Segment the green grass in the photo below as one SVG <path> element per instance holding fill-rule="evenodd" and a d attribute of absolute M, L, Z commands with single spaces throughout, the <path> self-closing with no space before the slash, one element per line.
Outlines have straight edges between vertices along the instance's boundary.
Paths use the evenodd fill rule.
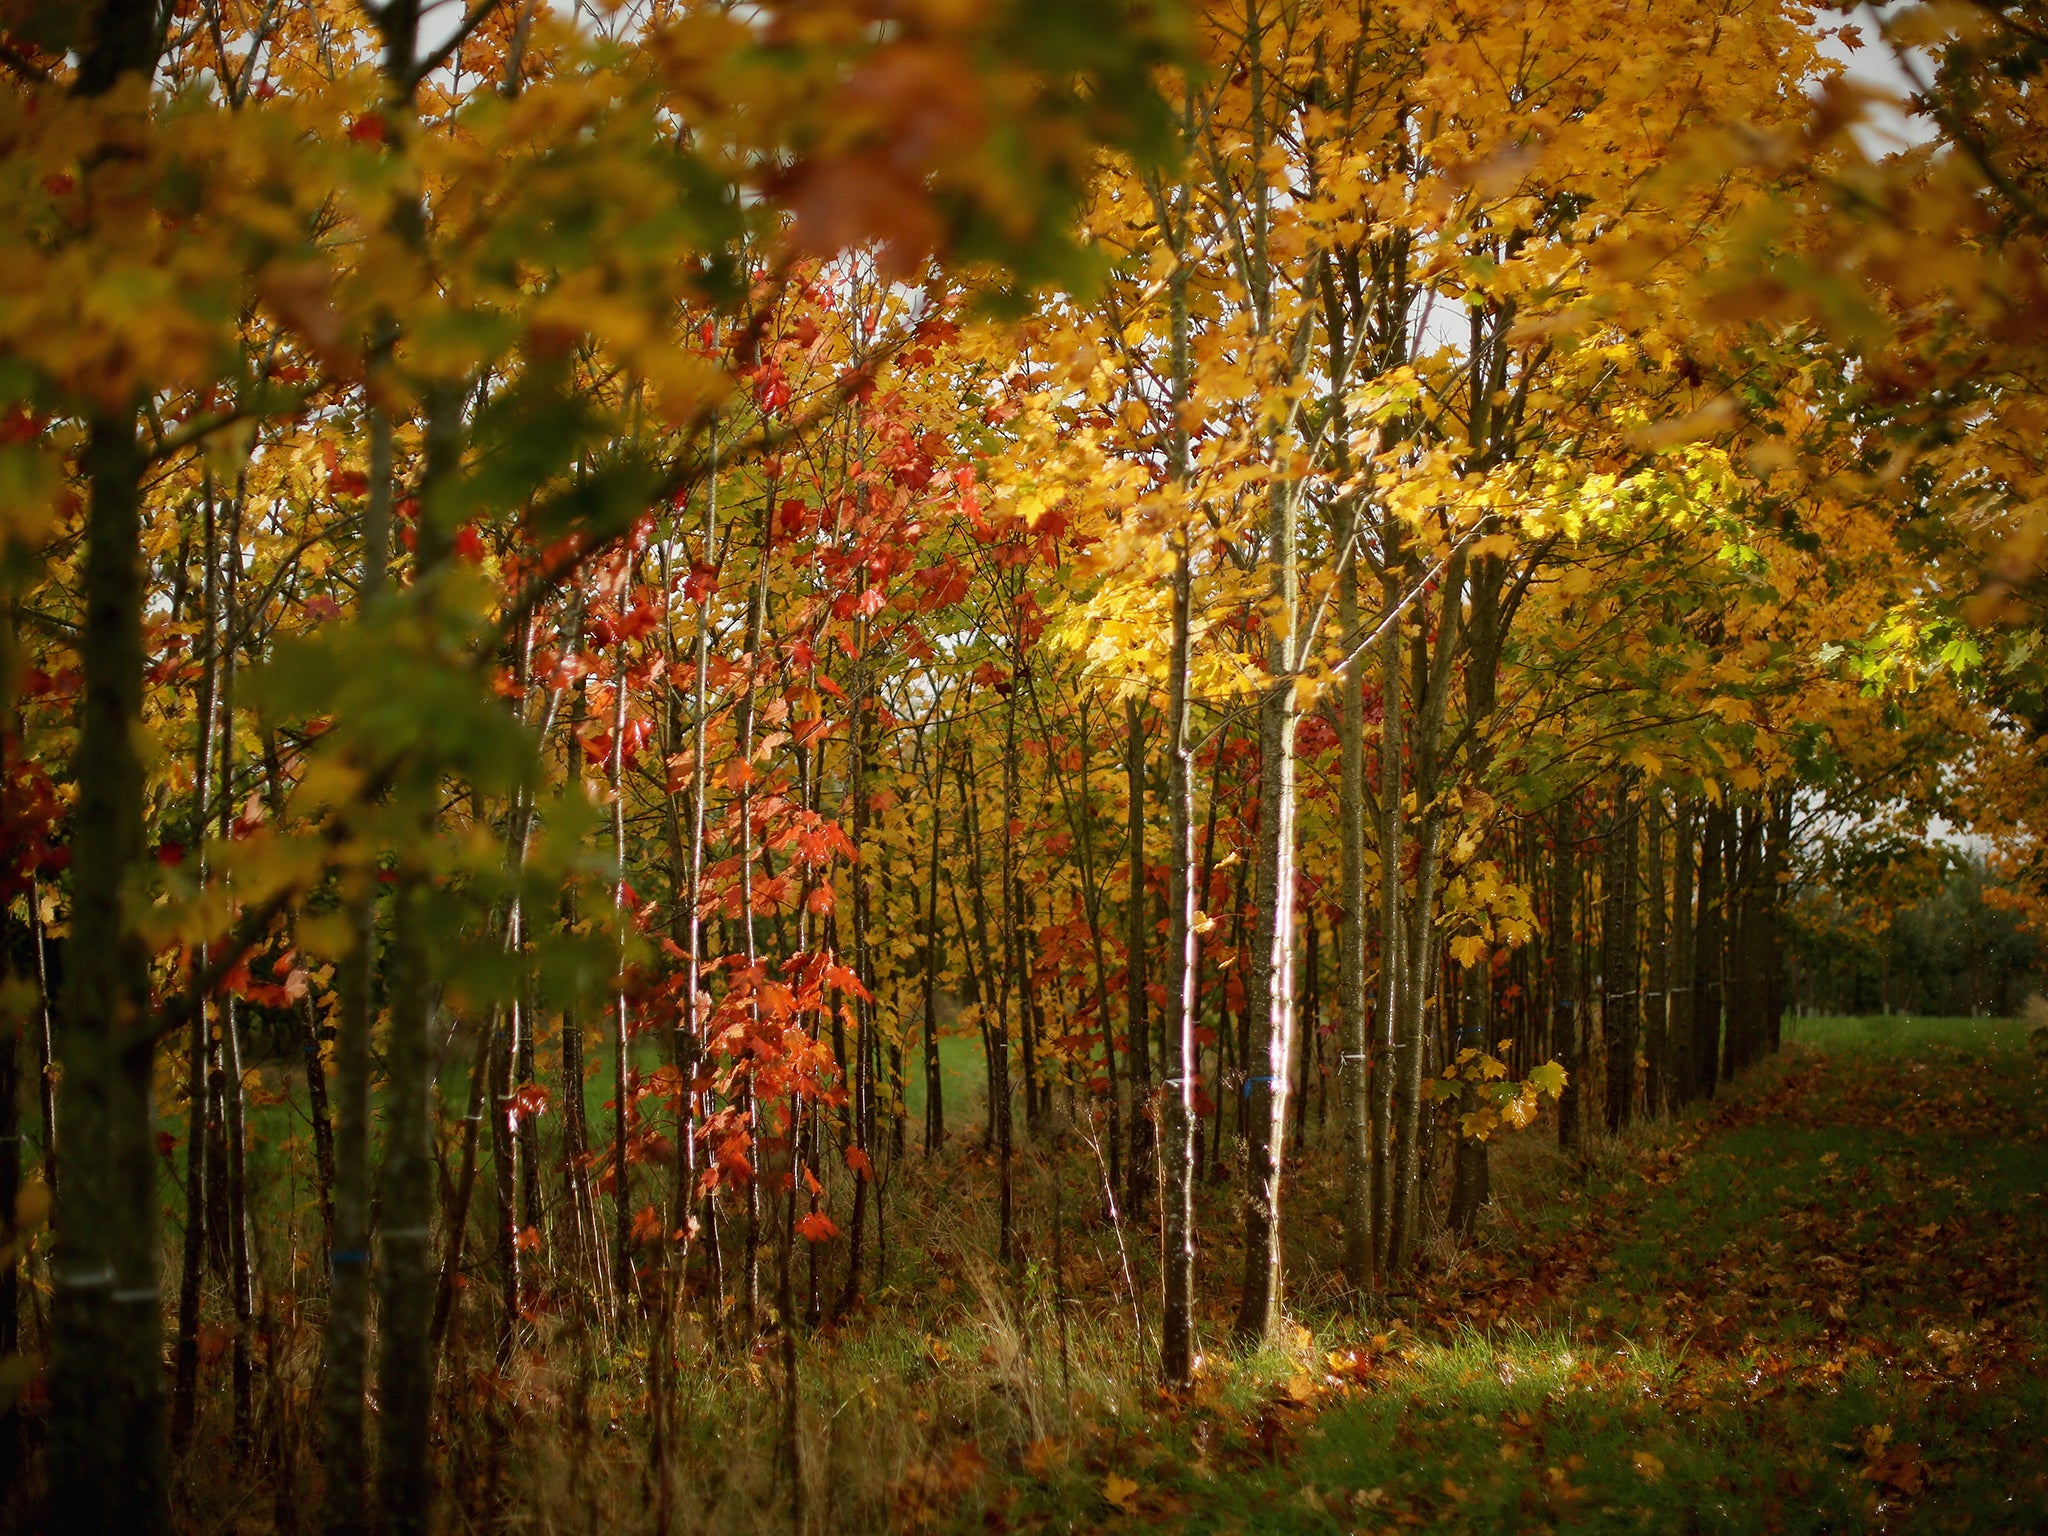
<path fill-rule="evenodd" d="M 1852 1017 L 1830 1016 L 1787 1017 L 1782 1028 L 1783 1041 L 1831 1053 L 1847 1052 L 1892 1055 L 1900 1053 L 1947 1052 L 1951 1058 L 1959 1051 L 1996 1057 L 2025 1048 L 2029 1025 L 2021 1020 L 1894 1015 Z"/>
<path fill-rule="evenodd" d="M 1159 1410 L 1108 1443 L 1097 1424 L 1058 1475 L 1014 1482 L 994 1500 L 1012 1527 L 1264 1532 L 1568 1530 L 1754 1532 L 1892 1529 L 2033 1531 L 2048 1528 L 2048 1333 L 2044 1333 L 2048 1084 L 2020 1026 L 2002 1020 L 1802 1020 L 1794 1048 L 1703 1110 L 1599 1151 L 1584 1189 L 1560 1184 L 1546 1213 L 1521 1213 L 1541 1252 L 1507 1246 L 1479 1257 L 1504 1271 L 1553 1276 L 1484 1330 L 1460 1323 L 1460 1290 L 1439 1276 L 1392 1323 L 1314 1315 L 1290 1352 L 1216 1361 L 1194 1398 Z M 1363 1346 L 1362 1384 L 1329 1357 Z"/>
<path fill-rule="evenodd" d="M 1440 1250 L 1409 1292 L 1342 1306 L 1328 1281 L 1337 1242 L 1334 1158 L 1314 1146 L 1298 1170 L 1288 1221 L 1295 1328 L 1282 1346 L 1239 1354 L 1227 1342 L 1239 1260 L 1234 1189 L 1203 1184 L 1198 1288 L 1203 1368 L 1191 1394 L 1165 1395 L 1154 1386 L 1157 1281 L 1144 1229 L 1109 1225 L 1087 1148 L 1019 1142 L 1017 1267 L 994 1264 L 993 1165 L 977 1148 L 983 1066 L 978 1040 L 943 1041 L 950 1149 L 934 1164 L 921 1158 L 922 1057 L 905 1052 L 911 1152 L 889 1176 L 886 1277 L 856 1317 L 799 1337 L 801 1453 L 814 1531 L 1631 1532 L 2037 1531 L 2048 1528 L 2048 1070 L 2025 1026 L 2002 1020 L 1788 1020 L 1785 1053 L 1685 1116 L 1597 1143 L 1579 1163 L 1557 1154 L 1547 1123 L 1497 1146 L 1501 1211 L 1471 1248 Z M 534 1527 L 644 1526 L 644 1354 L 623 1339 L 591 1361 L 589 1426 L 578 1428 L 573 1347 L 547 1315 L 517 1378 L 523 1436 L 510 1456 L 513 1504 Z M 685 1529 L 787 1528 L 777 1355 L 716 1349 L 692 1320 L 676 1444 Z M 301 1107 L 252 1110 L 260 1159 L 304 1128 Z M 504 1431 L 455 1395 L 448 1451 Z M 827 1299 L 843 1274 L 844 1239 L 821 1250 Z M 609 1094 L 607 1071 L 591 1087 L 593 1117 Z"/>

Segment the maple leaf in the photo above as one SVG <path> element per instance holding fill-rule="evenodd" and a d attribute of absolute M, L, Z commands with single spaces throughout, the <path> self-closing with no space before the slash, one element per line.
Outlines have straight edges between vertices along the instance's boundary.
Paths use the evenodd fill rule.
<path fill-rule="evenodd" d="M 1136 1481 L 1112 1471 L 1106 1477 L 1101 1489 L 1104 1500 L 1125 1515 L 1138 1514 L 1138 1498 L 1140 1486 Z"/>
<path fill-rule="evenodd" d="M 817 1212 L 811 1212 L 800 1216 L 794 1226 L 798 1235 L 813 1243 L 826 1242 L 837 1235 L 837 1228 L 827 1216 Z"/>

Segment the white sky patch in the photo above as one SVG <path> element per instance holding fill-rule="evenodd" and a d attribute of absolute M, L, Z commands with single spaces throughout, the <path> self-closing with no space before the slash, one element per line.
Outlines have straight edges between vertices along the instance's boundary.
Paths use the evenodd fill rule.
<path fill-rule="evenodd" d="M 1874 92 L 1881 98 L 1867 103 L 1865 121 L 1852 130 L 1862 151 L 1873 160 L 1931 141 L 1936 135 L 1935 125 L 1924 116 L 1910 112 L 1907 105 L 1915 89 L 1911 76 L 1880 32 L 1879 14 L 1899 9 L 1898 0 L 1882 6 L 1861 4 L 1845 18 L 1839 11 L 1821 13 L 1819 21 L 1831 31 L 1845 20 L 1861 34 L 1862 47 L 1851 49 L 1832 34 L 1822 40 L 1819 51 L 1825 57 L 1842 63 L 1850 80 Z M 1931 61 L 1915 52 L 1914 67 L 1931 76 Z"/>

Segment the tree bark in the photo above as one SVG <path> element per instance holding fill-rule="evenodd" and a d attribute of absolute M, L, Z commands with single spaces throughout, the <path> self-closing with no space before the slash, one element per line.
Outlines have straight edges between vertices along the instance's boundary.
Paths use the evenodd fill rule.
<path fill-rule="evenodd" d="M 1339 710 L 1340 759 L 1338 809 L 1340 852 L 1340 913 L 1337 933 L 1339 1129 L 1343 1172 L 1344 1230 L 1343 1271 L 1352 1289 L 1361 1290 L 1370 1282 L 1373 1267 L 1369 1015 L 1365 989 L 1367 893 L 1365 852 L 1366 790 L 1364 758 L 1364 654 L 1352 658 L 1340 681 Z M 1347 505 L 1345 537 L 1350 552 L 1340 576 L 1338 630 L 1347 639 L 1359 632 L 1360 507 L 1354 498 Z"/>
<path fill-rule="evenodd" d="M 1721 1028 L 1724 932 L 1723 893 L 1724 848 L 1732 815 L 1725 806 L 1715 805 L 1705 813 L 1701 849 L 1693 982 L 1693 1087 L 1696 1097 L 1712 1097 L 1718 1075 Z"/>
<path fill-rule="evenodd" d="M 174 1456 L 182 1454 L 189 1443 L 195 1415 L 208 1187 L 208 1089 L 212 1051 L 212 1008 L 204 998 L 194 1010 L 187 1043 L 186 1094 L 185 1228 L 181 1245 L 181 1270 L 171 1409 L 171 1448 Z M 203 497 L 202 574 L 197 622 L 203 655 L 195 709 L 193 856 L 198 884 L 204 889 L 210 867 L 205 845 L 209 832 L 220 642 L 218 530 L 214 498 Z M 208 947 L 201 943 L 192 959 L 195 968 L 208 966 Z"/>
<path fill-rule="evenodd" d="M 364 1528 L 367 1479 L 364 1438 L 364 1396 L 371 1261 L 371 1196 L 369 1140 L 371 1037 L 377 1015 L 378 937 L 374 888 L 355 898 L 355 945 L 340 967 L 342 1003 L 338 1025 L 335 1109 L 335 1237 L 330 1262 L 329 1309 L 323 1345 L 322 1406 L 322 1458 L 325 1472 L 321 1524 L 326 1536 L 354 1536 Z M 373 407 L 369 421 L 368 491 L 365 505 L 359 595 L 364 614 L 373 613 L 382 597 L 389 558 L 393 476 L 393 435 L 389 416 Z"/>
<path fill-rule="evenodd" d="M 1626 776 L 1617 777 L 1611 821 L 1603 849 L 1602 878 L 1602 1027 L 1605 1052 L 1605 1126 L 1611 1135 L 1628 1125 L 1633 1110 L 1637 1045 L 1637 972 L 1634 936 L 1635 813 Z"/>
<path fill-rule="evenodd" d="M 1132 1220 L 1142 1219 L 1154 1178 L 1153 1157 L 1156 1109 L 1152 1097 L 1149 1010 L 1146 992 L 1149 902 L 1145 876 L 1145 801 L 1146 749 L 1141 700 L 1135 692 L 1125 702 L 1128 891 L 1125 942 L 1126 1053 L 1130 1077 L 1130 1133 L 1125 1206 Z"/>
<path fill-rule="evenodd" d="M 144 567 L 141 543 L 142 481 L 147 462 L 131 413 L 107 410 L 90 418 L 80 466 L 87 488 L 78 742 L 73 763 L 71 951 L 84 960 L 66 967 L 62 1045 L 68 1123 L 64 1181 L 54 1221 L 51 1399 L 48 1464 L 52 1528 L 73 1531 L 161 1532 L 168 1523 L 157 1276 L 158 1248 L 152 1113 L 153 1051 L 147 954 L 123 914 L 123 884 L 144 857 L 144 776 L 136 745 L 142 719 Z M 149 21 L 147 6 L 106 6 L 80 79 L 102 78 L 104 90 L 125 70 L 149 68 L 153 45 L 125 47 Z"/>
<path fill-rule="evenodd" d="M 1667 898 L 1664 858 L 1664 814 L 1662 793 L 1652 788 L 1643 801 L 1646 858 L 1644 892 L 1648 904 L 1646 928 L 1647 957 L 1643 1021 L 1645 1072 L 1643 1090 L 1645 1116 L 1655 1119 L 1667 1108 L 1669 1073 L 1669 1000 L 1668 993 Z"/>
<path fill-rule="evenodd" d="M 1557 1102 L 1559 1146 L 1568 1153 L 1578 1153 L 1583 1147 L 1584 1052 L 1575 921 L 1579 882 L 1577 865 L 1576 820 L 1570 803 L 1561 803 L 1555 808 L 1553 878 L 1551 900 L 1552 1007 L 1557 1053 L 1566 1069 L 1566 1082 Z"/>
<path fill-rule="evenodd" d="M 1197 1098 L 1200 1070 L 1197 1032 L 1199 999 L 1196 840 L 1190 673 L 1193 627 L 1192 507 L 1183 507 L 1181 524 L 1170 532 L 1173 561 L 1166 717 L 1163 723 L 1168 771 L 1169 956 L 1162 1164 L 1162 1278 L 1161 1377 L 1168 1387 L 1183 1388 L 1192 1382 L 1195 1225 L 1193 1202 L 1199 1132 Z M 1155 189 L 1153 203 L 1175 261 L 1167 281 L 1169 321 L 1169 413 L 1166 432 L 1169 476 L 1184 495 L 1190 484 L 1189 433 L 1184 411 L 1189 398 L 1192 366 L 1186 242 L 1191 193 L 1184 183 L 1172 199 Z M 1192 99 L 1183 116 L 1183 138 L 1192 136 Z"/>

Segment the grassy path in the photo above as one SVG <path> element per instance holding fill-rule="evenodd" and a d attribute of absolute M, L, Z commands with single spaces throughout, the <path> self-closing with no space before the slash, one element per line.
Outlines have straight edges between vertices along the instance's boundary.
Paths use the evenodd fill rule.
<path fill-rule="evenodd" d="M 1876 1023 L 1821 1028 L 1696 1118 L 1605 1150 L 1582 1184 L 1567 1178 L 1518 1214 L 1519 1224 L 1362 1335 L 1339 1323 L 1282 1355 L 1214 1367 L 1191 1401 L 1027 1455 L 982 1507 L 984 1521 L 1014 1529 L 1243 1531 L 2048 1531 L 2048 1070 L 2017 1025 Z"/>

